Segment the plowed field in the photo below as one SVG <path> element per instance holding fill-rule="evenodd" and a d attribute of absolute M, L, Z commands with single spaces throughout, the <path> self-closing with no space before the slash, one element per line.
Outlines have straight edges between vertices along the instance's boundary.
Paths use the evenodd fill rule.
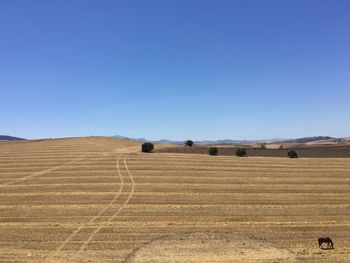
<path fill-rule="evenodd" d="M 98 137 L 0 143 L 0 262 L 196 262 L 333 262 L 350 262 L 350 158 L 304 158 L 295 159 L 268 157 L 254 157 L 242 158 L 226 156 L 211 156 L 195 154 L 163 153 L 141 154 L 139 143 L 126 140 Z M 316 241 L 319 236 L 330 236 L 334 242 L 335 250 L 320 250 Z"/>
<path fill-rule="evenodd" d="M 292 148 L 280 149 L 273 149 L 247 148 L 247 156 L 252 157 L 275 157 L 284 158 L 288 157 L 288 152 L 292 149 L 296 150 L 298 157 L 305 158 L 350 158 L 350 145 L 337 145 L 339 146 L 325 145 L 324 146 L 316 145 L 304 146 L 300 145 L 296 145 Z M 161 149 L 157 149 L 157 153 L 175 153 L 198 154 L 203 154 L 208 155 L 209 146 L 197 145 L 193 148 L 185 147 L 177 145 L 178 146 L 162 147 Z M 235 156 L 236 154 L 237 147 L 227 146 L 217 146 L 218 150 L 218 155 L 231 156 Z"/>

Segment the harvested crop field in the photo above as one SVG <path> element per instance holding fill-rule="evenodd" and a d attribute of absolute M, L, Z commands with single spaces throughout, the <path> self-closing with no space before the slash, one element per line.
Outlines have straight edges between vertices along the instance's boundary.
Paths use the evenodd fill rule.
<path fill-rule="evenodd" d="M 234 262 L 240 260 L 244 262 L 350 262 L 350 158 L 302 158 L 298 159 L 263 157 L 240 158 L 231 156 L 211 156 L 196 154 L 165 153 L 143 154 L 139 152 L 140 143 L 126 140 L 98 137 L 0 143 L 0 262 L 216 262 Z M 335 250 L 320 250 L 316 239 L 321 236 L 330 236 L 334 242 Z"/>

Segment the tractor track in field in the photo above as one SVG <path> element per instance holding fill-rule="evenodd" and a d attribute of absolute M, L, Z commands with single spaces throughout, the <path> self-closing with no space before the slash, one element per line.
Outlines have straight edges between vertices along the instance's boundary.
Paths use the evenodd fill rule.
<path fill-rule="evenodd" d="M 119 190 L 115 195 L 114 197 L 107 206 L 103 209 L 96 215 L 87 222 L 78 227 L 56 250 L 57 251 L 61 251 L 67 244 L 71 239 L 79 233 L 79 231 L 86 227 L 90 224 L 92 223 L 105 212 L 112 206 L 121 194 L 123 190 L 124 185 L 124 181 L 120 170 L 119 164 L 119 160 L 121 156 L 122 155 L 118 155 L 117 158 L 116 163 L 117 173 L 120 181 L 120 185 Z"/>
<path fill-rule="evenodd" d="M 107 225 L 119 214 L 125 205 L 129 202 L 131 198 L 134 193 L 134 181 L 132 176 L 128 168 L 126 161 L 126 157 L 120 154 L 119 153 L 116 163 L 118 175 L 120 179 L 120 187 L 118 192 L 110 203 L 87 223 L 84 224 L 78 228 L 59 246 L 56 251 L 61 251 L 72 238 L 82 229 L 88 227 L 88 225 L 92 223 L 112 206 L 116 201 L 123 191 L 124 185 L 124 181 L 123 176 L 121 172 L 119 163 L 119 159 L 123 156 L 123 162 L 129 178 L 131 183 L 131 190 L 126 200 L 117 211 L 117 212 L 112 215 L 107 221 Z M 95 228 L 93 232 L 89 235 L 88 239 L 84 241 L 79 250 L 80 251 L 85 250 L 88 244 L 93 238 L 105 225 L 102 225 L 96 228 Z M 101 146 L 106 149 L 104 146 L 96 142 L 90 141 L 96 145 Z M 115 150 L 114 153 L 118 154 L 118 151 Z M 135 149 L 136 151 L 136 146 Z"/>
<path fill-rule="evenodd" d="M 52 167 L 42 171 L 32 173 L 28 175 L 18 178 L 14 179 L 1 183 L 0 182 L 0 187 L 3 186 L 11 185 L 15 183 L 25 181 L 45 174 L 51 172 L 55 171 L 59 169 L 64 168 L 71 164 L 78 162 L 85 159 L 87 157 L 83 156 L 72 160 L 61 165 Z"/>
<path fill-rule="evenodd" d="M 51 167 L 47 169 L 29 174 L 19 178 L 12 179 L 8 181 L 0 183 L 0 187 L 14 184 L 15 183 L 25 181 L 45 174 L 51 172 L 64 168 L 70 165 L 83 160 L 87 158 L 87 155 L 80 155 L 80 156 L 72 160 L 60 165 Z M 95 144 L 95 142 L 91 141 L 89 141 L 93 144 Z"/>
<path fill-rule="evenodd" d="M 89 243 L 98 232 L 103 228 L 108 226 L 112 220 L 114 220 L 120 213 L 124 207 L 128 204 L 132 197 L 134 193 L 135 189 L 135 185 L 133 177 L 130 172 L 126 161 L 126 157 L 124 156 L 123 160 L 124 166 L 130 181 L 131 185 L 131 191 L 130 191 L 128 196 L 124 203 L 121 206 L 106 222 L 105 225 L 102 225 L 98 227 L 90 234 L 88 238 L 82 245 L 79 250 L 80 251 L 86 250 Z M 118 170 L 120 173 L 120 170 L 118 166 Z"/>

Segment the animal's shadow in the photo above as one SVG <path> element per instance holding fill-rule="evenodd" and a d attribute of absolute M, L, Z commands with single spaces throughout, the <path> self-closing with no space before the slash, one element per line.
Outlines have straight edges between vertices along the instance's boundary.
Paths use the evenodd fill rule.
<path fill-rule="evenodd" d="M 323 250 L 333 250 L 334 248 L 332 239 L 329 237 L 322 237 L 318 238 L 318 240 L 319 248 Z M 326 243 L 327 245 L 327 247 L 323 247 L 323 243 Z"/>
<path fill-rule="evenodd" d="M 332 247 L 320 247 L 321 250 L 333 250 L 336 248 Z"/>

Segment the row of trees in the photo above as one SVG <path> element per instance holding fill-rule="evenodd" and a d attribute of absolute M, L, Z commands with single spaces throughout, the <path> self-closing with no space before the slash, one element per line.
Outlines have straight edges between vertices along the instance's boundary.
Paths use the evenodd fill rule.
<path fill-rule="evenodd" d="M 154 148 L 154 144 L 150 142 L 146 142 L 142 144 L 141 148 L 142 152 L 148 153 L 152 152 Z M 247 156 L 247 150 L 244 148 L 237 148 L 235 154 L 237 155 L 235 156 L 242 157 Z M 218 155 L 218 148 L 216 147 L 210 147 L 208 150 L 208 154 L 214 156 Z M 298 158 L 297 152 L 295 150 L 291 150 L 289 151 L 288 152 L 288 157 L 291 158 Z M 189 147 L 192 148 L 194 144 L 192 140 L 189 140 L 185 142 L 185 147 Z"/>
<path fill-rule="evenodd" d="M 241 157 L 243 157 L 247 155 L 247 152 L 245 148 L 240 148 L 236 149 L 236 156 Z M 208 151 L 209 155 L 214 155 L 212 156 L 218 155 L 218 148 L 216 147 L 210 147 Z"/>
<path fill-rule="evenodd" d="M 247 156 L 247 150 L 244 148 L 238 148 L 236 151 L 236 156 L 241 157 Z M 210 147 L 209 150 L 209 155 L 214 155 L 214 156 L 218 154 L 218 148 L 216 147 Z M 295 150 L 291 150 L 289 151 L 288 152 L 288 157 L 291 158 L 298 158 L 297 152 Z"/>

